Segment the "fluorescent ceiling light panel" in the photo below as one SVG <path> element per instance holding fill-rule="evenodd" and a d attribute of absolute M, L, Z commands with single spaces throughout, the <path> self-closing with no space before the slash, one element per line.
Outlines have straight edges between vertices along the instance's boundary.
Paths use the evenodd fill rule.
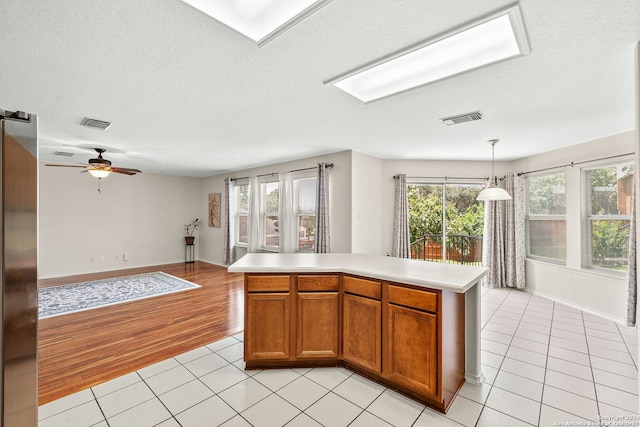
<path fill-rule="evenodd" d="M 364 102 L 368 102 L 411 89 L 512 57 L 528 54 L 530 50 L 519 6 L 515 5 L 468 24 L 462 27 L 421 43 L 326 82 L 339 88 Z"/>
<path fill-rule="evenodd" d="M 182 0 L 186 3 L 250 38 L 260 45 L 272 39 L 330 1 L 326 0 L 317 1 L 311 0 Z"/>

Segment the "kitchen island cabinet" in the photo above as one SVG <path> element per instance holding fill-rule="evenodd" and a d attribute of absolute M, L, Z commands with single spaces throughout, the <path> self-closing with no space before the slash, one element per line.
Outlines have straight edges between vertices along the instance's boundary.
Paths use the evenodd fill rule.
<path fill-rule="evenodd" d="M 348 254 L 249 254 L 230 267 L 228 271 L 245 272 L 245 360 L 247 369 L 288 367 L 345 366 L 445 413 L 465 381 L 478 382 L 482 380 L 479 349 L 479 279 L 487 273 L 485 268 L 446 265 L 417 261 Z"/>

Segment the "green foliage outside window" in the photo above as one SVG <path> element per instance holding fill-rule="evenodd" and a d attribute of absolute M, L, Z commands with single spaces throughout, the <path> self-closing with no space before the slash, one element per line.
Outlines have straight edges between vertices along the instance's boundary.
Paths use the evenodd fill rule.
<path fill-rule="evenodd" d="M 446 184 L 425 184 L 423 185 L 408 185 L 407 190 L 409 209 L 409 223 L 412 257 L 434 261 L 442 261 L 443 251 L 447 263 L 479 264 L 481 260 L 482 239 L 484 222 L 484 204 L 475 200 L 482 189 L 482 185 Z M 443 206 L 443 192 L 446 199 Z M 445 218 L 443 227 L 443 208 Z"/>
<path fill-rule="evenodd" d="M 623 164 L 589 170 L 590 206 L 590 215 L 596 217 L 591 219 L 591 265 L 598 267 L 623 271 L 627 269 L 628 256 L 629 220 L 630 211 L 628 203 L 630 195 L 629 187 L 625 189 L 624 181 L 633 178 L 633 164 Z"/>

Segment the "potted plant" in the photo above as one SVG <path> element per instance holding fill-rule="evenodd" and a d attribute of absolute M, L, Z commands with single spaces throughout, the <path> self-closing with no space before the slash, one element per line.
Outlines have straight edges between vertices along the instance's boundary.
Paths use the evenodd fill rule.
<path fill-rule="evenodd" d="M 194 233 L 198 228 L 200 224 L 199 218 L 193 219 L 190 223 L 185 225 L 185 233 L 186 231 L 185 240 L 187 245 L 192 245 L 194 244 L 194 240 L 195 238 Z"/>

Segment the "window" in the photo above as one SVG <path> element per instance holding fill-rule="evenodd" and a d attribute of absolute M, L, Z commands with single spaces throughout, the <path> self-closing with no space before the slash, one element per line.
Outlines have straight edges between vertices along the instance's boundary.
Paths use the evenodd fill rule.
<path fill-rule="evenodd" d="M 239 185 L 235 184 L 235 194 L 236 206 L 235 219 L 236 243 L 240 243 L 245 245 L 248 244 L 248 223 L 249 201 L 249 188 L 248 184 Z"/>
<path fill-rule="evenodd" d="M 564 172 L 532 177 L 527 178 L 527 256 L 549 260 L 566 261 L 566 195 L 566 180 Z"/>
<path fill-rule="evenodd" d="M 476 197 L 484 187 L 482 184 L 408 184 L 407 189 L 409 212 L 409 223 L 411 247 L 411 257 L 419 259 L 444 262 L 480 265 L 482 260 L 482 246 L 484 218 L 484 203 L 476 201 Z"/>
<path fill-rule="evenodd" d="M 587 170 L 585 173 L 588 191 L 588 208 L 586 222 L 587 245 L 586 266 L 622 271 L 627 271 L 628 255 L 629 227 L 631 216 L 631 195 L 633 179 L 633 164 L 627 163 Z"/>
<path fill-rule="evenodd" d="M 295 206 L 296 211 L 295 214 L 297 219 L 296 223 L 298 228 L 297 233 L 297 239 L 298 243 L 297 248 L 297 252 L 314 252 L 315 244 L 316 210 L 317 177 L 311 178 L 303 178 L 294 180 L 295 196 L 296 201 Z"/>
<path fill-rule="evenodd" d="M 279 217 L 279 182 L 264 182 L 260 184 L 261 190 L 261 201 L 261 238 L 262 246 L 267 249 L 276 250 L 279 248 L 279 244 L 280 238 L 278 221 Z"/>
<path fill-rule="evenodd" d="M 281 228 L 284 220 L 280 197 L 280 183 L 276 181 L 263 181 L 258 184 L 257 195 L 257 201 L 259 208 L 259 218 L 254 222 L 250 219 L 249 207 L 250 191 L 249 184 L 235 184 L 236 209 L 235 216 L 236 244 L 243 245 L 249 245 L 251 223 L 256 224 L 258 231 L 258 245 L 261 250 L 279 251 L 281 246 L 288 247 L 281 239 L 289 236 L 294 242 L 291 247 L 297 252 L 314 252 L 315 246 L 316 206 L 316 195 L 317 177 L 306 175 L 301 175 L 293 179 L 293 200 L 285 202 L 285 206 L 291 206 L 292 212 L 287 212 L 287 218 L 292 215 L 290 228 L 285 235 Z"/>

